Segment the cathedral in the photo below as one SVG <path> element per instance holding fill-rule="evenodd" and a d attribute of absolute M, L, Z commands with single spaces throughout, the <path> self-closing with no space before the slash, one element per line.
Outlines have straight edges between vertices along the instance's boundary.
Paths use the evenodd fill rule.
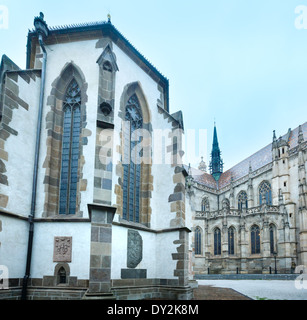
<path fill-rule="evenodd" d="M 214 130 L 211 158 L 208 174 L 206 164 L 202 161 L 197 169 L 189 168 L 190 184 L 188 195 L 193 217 L 193 265 L 195 274 L 245 274 L 294 273 L 297 266 L 307 264 L 307 231 L 306 227 L 307 211 L 306 158 L 307 138 L 307 121 L 293 130 L 289 129 L 287 133 L 277 138 L 274 130 L 272 143 L 257 152 L 225 172 L 223 172 L 223 162 L 219 146 L 216 126 Z"/>
<path fill-rule="evenodd" d="M 34 29 L 28 31 L 26 61 L 26 69 L 22 69 L 4 54 L 1 60 L 0 76 L 0 299 L 44 300 L 61 299 L 93 300 L 170 299 L 188 300 L 193 298 L 194 279 L 200 274 L 271 273 L 275 263 L 279 273 L 292 273 L 297 265 L 307 265 L 307 188 L 306 184 L 307 138 L 307 122 L 277 138 L 274 131 L 273 142 L 224 173 L 216 125 L 209 167 L 202 161 L 197 169 L 182 163 L 184 132 L 183 112 L 171 112 L 169 102 L 169 82 L 113 25 L 109 16 L 107 21 L 56 27 L 49 27 L 42 13 L 34 21 Z"/>

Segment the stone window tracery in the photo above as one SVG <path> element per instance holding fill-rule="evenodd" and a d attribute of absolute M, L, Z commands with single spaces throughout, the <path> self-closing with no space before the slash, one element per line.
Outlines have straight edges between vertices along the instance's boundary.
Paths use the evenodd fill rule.
<path fill-rule="evenodd" d="M 272 204 L 272 197 L 271 184 L 266 181 L 264 181 L 260 184 L 259 189 L 259 205 L 265 204 L 270 205 Z"/>
<path fill-rule="evenodd" d="M 137 129 L 141 129 L 143 125 L 143 120 L 141 108 L 137 97 L 134 93 L 130 98 L 127 103 L 125 114 L 125 121 L 123 133 L 124 146 L 123 163 L 123 218 L 129 221 L 140 222 L 140 203 L 141 181 L 141 165 L 140 161 L 142 154 L 141 155 L 142 150 L 140 142 L 141 141 L 141 137 Z"/>
<path fill-rule="evenodd" d="M 248 200 L 247 193 L 245 191 L 241 191 L 238 196 L 238 210 L 243 211 L 241 210 L 245 207 L 247 210 L 248 206 Z"/>
<path fill-rule="evenodd" d="M 210 210 L 210 206 L 208 197 L 206 197 L 202 199 L 201 207 L 201 211 L 204 212 L 209 212 Z"/>
<path fill-rule="evenodd" d="M 68 87 L 63 104 L 63 110 L 64 116 L 63 125 L 62 156 L 61 165 L 60 188 L 59 213 L 62 214 L 76 214 L 76 202 L 77 192 L 78 172 L 79 150 L 81 124 L 81 91 L 77 82 L 74 78 Z"/>

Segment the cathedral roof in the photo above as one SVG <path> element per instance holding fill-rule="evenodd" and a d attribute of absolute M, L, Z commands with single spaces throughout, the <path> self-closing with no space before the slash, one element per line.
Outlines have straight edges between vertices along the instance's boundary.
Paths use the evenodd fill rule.
<path fill-rule="evenodd" d="M 253 172 L 259 169 L 272 162 L 272 143 L 263 148 L 258 151 L 249 157 L 237 164 L 228 170 L 221 174 L 219 181 L 214 185 L 215 180 L 210 174 L 204 173 L 203 174 L 200 170 L 194 169 L 191 171 L 195 181 L 201 184 L 211 188 L 220 189 L 230 184 L 232 177 L 234 182 L 235 181 L 249 174 L 249 167 L 251 166 Z M 281 139 L 288 139 L 288 144 L 290 150 L 294 148 L 298 145 L 298 140 L 299 126 L 281 137 Z M 307 141 L 307 121 L 301 126 L 304 137 L 304 140 Z"/>
<path fill-rule="evenodd" d="M 94 22 L 53 27 L 48 26 L 48 36 L 44 41 L 46 45 L 93 39 L 100 39 L 104 37 L 108 37 L 136 63 L 141 68 L 155 81 L 162 87 L 164 88 L 165 96 L 165 107 L 167 112 L 169 112 L 169 82 L 167 78 L 158 71 L 156 67 L 137 50 L 122 33 L 118 31 L 114 25 L 109 21 Z M 38 42 L 35 30 L 29 30 L 28 34 L 27 51 L 27 69 L 33 68 L 36 51 L 36 47 Z"/>

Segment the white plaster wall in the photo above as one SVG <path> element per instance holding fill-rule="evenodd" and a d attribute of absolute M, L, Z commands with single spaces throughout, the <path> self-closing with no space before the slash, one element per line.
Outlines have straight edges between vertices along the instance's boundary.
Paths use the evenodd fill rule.
<path fill-rule="evenodd" d="M 88 139 L 88 145 L 84 146 L 83 152 L 85 156 L 85 164 L 83 168 L 83 178 L 87 180 L 87 188 L 86 192 L 81 192 L 81 209 L 85 218 L 87 215 L 87 203 L 92 203 L 93 199 L 93 188 L 96 127 L 98 88 L 99 67 L 96 61 L 104 49 L 95 47 L 97 40 L 87 40 L 89 41 L 76 42 L 53 45 L 47 47 L 48 56 L 46 78 L 45 103 L 43 118 L 44 120 L 51 107 L 45 105 L 52 88 L 51 85 L 55 79 L 59 76 L 65 64 L 73 61 L 82 71 L 88 84 L 88 88 L 87 92 L 88 100 L 86 104 L 87 124 L 86 128 L 90 130 L 92 134 Z M 114 147 L 119 144 L 119 135 L 121 128 L 121 120 L 117 117 L 119 109 L 121 96 L 126 85 L 137 81 L 140 83 L 149 106 L 153 125 L 159 121 L 156 116 L 157 112 L 157 99 L 161 96 L 157 88 L 157 84 L 120 49 L 115 45 L 113 45 L 113 50 L 116 56 L 119 70 L 116 74 L 115 87 L 115 108 L 114 112 L 115 116 L 114 123 L 115 127 L 114 142 Z M 38 182 L 40 194 L 44 194 L 44 188 L 43 181 L 46 170 L 42 168 L 46 153 L 46 146 L 47 132 L 45 128 L 45 124 L 43 121 L 43 126 L 40 163 L 40 169 Z M 39 216 L 43 213 L 44 197 L 38 199 Z M 115 173 L 115 164 L 113 167 L 113 191 L 117 180 Z M 119 155 L 114 152 L 113 164 L 119 161 Z M 113 192 L 112 197 L 112 202 L 115 203 L 115 197 Z"/>
<path fill-rule="evenodd" d="M 122 126 L 121 119 L 117 116 L 120 109 L 120 102 L 125 86 L 130 83 L 139 82 L 143 91 L 146 100 L 148 104 L 151 120 L 150 118 L 153 130 L 158 129 L 167 129 L 171 130 L 171 124 L 158 113 L 157 101 L 160 97 L 160 92 L 156 83 L 123 52 L 115 45 L 113 45 L 113 50 L 117 58 L 117 62 L 119 70 L 116 74 L 115 93 L 115 116 L 114 123 L 115 127 L 114 142 L 114 147 L 120 144 L 120 133 Z M 155 229 L 169 227 L 169 221 L 175 217 L 175 213 L 170 214 L 170 205 L 168 202 L 169 195 L 173 193 L 175 185 L 173 183 L 171 178 L 174 173 L 174 169 L 170 165 L 154 164 L 152 167 L 153 183 L 154 189 L 152 193 L 151 206 L 152 210 L 151 223 L 151 227 Z M 116 151 L 113 154 L 113 177 L 112 182 L 114 191 L 114 187 L 118 182 L 118 177 L 115 171 L 115 164 L 120 161 L 120 156 Z M 112 198 L 112 202 L 116 204 L 116 197 L 113 191 Z M 167 179 L 164 177 L 170 177 Z"/>
<path fill-rule="evenodd" d="M 67 223 L 52 222 L 48 223 L 36 223 L 35 225 L 33 253 L 32 259 L 31 278 L 41 278 L 44 276 L 54 276 L 54 269 L 57 263 L 53 261 L 54 237 L 72 237 L 72 260 L 69 264 L 70 268 L 70 276 L 76 276 L 80 279 L 89 279 L 90 251 L 91 227 L 90 223 Z"/>
<path fill-rule="evenodd" d="M 177 279 L 179 278 L 174 276 L 174 271 L 177 265 L 177 260 L 172 260 L 172 254 L 177 252 L 176 248 L 181 245 L 175 245 L 174 242 L 179 239 L 179 231 L 175 232 L 172 232 L 157 234 L 156 253 L 156 277 L 164 279 Z"/>
<path fill-rule="evenodd" d="M 179 236 L 178 232 L 165 233 L 161 234 L 156 234 L 152 232 L 137 230 L 141 236 L 143 241 L 143 258 L 139 265 L 135 269 L 147 269 L 147 279 L 158 278 L 174 279 L 174 269 L 176 269 L 176 261 L 172 260 L 172 253 L 176 253 L 176 245 L 173 244 L 173 241 L 178 240 Z M 123 227 L 121 226 L 113 225 L 112 230 L 112 262 L 111 279 L 121 279 L 121 269 L 127 269 L 127 242 L 128 228 Z"/>
<path fill-rule="evenodd" d="M 8 154 L 8 162 L 5 161 L 8 180 L 8 186 L 1 185 L 1 193 L 9 195 L 8 205 L 5 210 L 21 215 L 26 216 L 30 215 L 31 198 L 34 158 L 38 108 L 38 102 L 40 81 L 37 77 L 35 82 L 31 79 L 29 84 L 18 75 L 19 97 L 30 105 L 28 111 L 22 107 L 13 110 L 12 120 L 8 126 L 19 132 L 17 136 L 11 134 L 5 144 L 5 150 Z"/>
<path fill-rule="evenodd" d="M 46 142 L 47 136 L 46 123 L 45 119 L 47 114 L 50 110 L 50 106 L 46 105 L 47 99 L 50 94 L 54 80 L 58 77 L 66 64 L 72 62 L 80 68 L 88 84 L 88 88 L 86 92 L 88 99 L 86 103 L 86 129 L 91 130 L 91 136 L 88 137 L 88 144 L 83 147 L 83 153 L 85 157 L 85 163 L 83 169 L 83 179 L 87 179 L 87 188 L 86 192 L 81 192 L 81 201 L 80 210 L 83 211 L 83 217 L 88 217 L 88 213 L 87 204 L 93 202 L 94 168 L 96 129 L 97 108 L 98 90 L 98 84 L 99 68 L 96 62 L 103 49 L 95 49 L 96 40 L 90 40 L 88 41 L 65 43 L 47 46 L 48 55 L 47 62 L 46 78 L 44 102 L 43 122 L 41 139 L 40 168 L 38 180 L 38 190 L 39 194 L 44 195 L 44 186 L 43 182 L 45 174 L 45 170 L 42 165 L 45 159 L 47 150 Z M 45 196 L 37 198 L 38 216 L 41 216 L 43 212 Z"/>
<path fill-rule="evenodd" d="M 2 230 L 0 233 L 0 265 L 5 265 L 8 269 L 10 278 L 23 278 L 25 273 L 26 265 L 26 259 L 28 239 L 28 222 L 26 221 L 5 216 L 0 216 L 0 219 L 2 223 Z"/>

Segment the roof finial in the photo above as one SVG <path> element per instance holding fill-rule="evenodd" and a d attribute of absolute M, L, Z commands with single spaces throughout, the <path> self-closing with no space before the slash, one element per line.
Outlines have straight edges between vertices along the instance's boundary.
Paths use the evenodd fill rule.
<path fill-rule="evenodd" d="M 107 16 L 108 20 L 108 23 L 111 23 L 111 17 L 110 12 Z"/>
<path fill-rule="evenodd" d="M 206 172 L 207 168 L 207 167 L 203 159 L 203 155 L 201 158 L 201 161 L 198 168 L 200 170 Z"/>

